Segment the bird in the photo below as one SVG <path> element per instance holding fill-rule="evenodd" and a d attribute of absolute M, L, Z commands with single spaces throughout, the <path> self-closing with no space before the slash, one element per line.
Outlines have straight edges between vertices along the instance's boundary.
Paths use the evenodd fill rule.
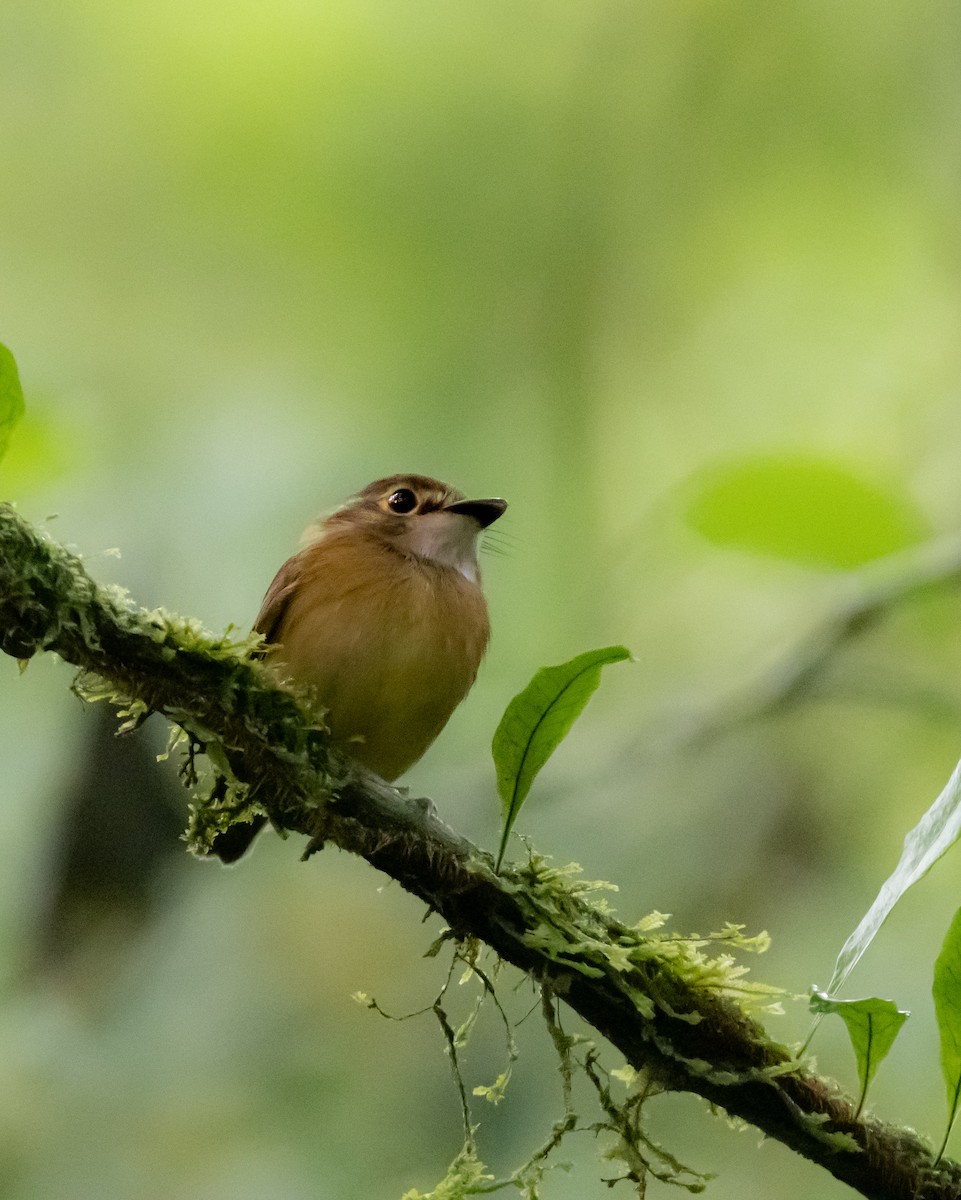
<path fill-rule="evenodd" d="M 508 503 L 499 498 L 473 500 L 439 480 L 419 474 L 396 474 L 372 482 L 304 534 L 302 550 L 285 561 L 268 588 L 253 628 L 265 639 L 264 660 L 279 685 L 300 689 L 328 727 L 332 745 L 391 783 L 422 757 L 472 687 L 490 638 L 489 618 L 477 560 L 477 535 L 504 514 Z M 229 864 L 242 856 L 265 821 L 233 824 L 215 838 L 210 852 Z"/>

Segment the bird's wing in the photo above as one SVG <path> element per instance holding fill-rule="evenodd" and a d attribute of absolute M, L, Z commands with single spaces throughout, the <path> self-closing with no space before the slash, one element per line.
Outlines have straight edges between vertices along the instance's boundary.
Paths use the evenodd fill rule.
<path fill-rule="evenodd" d="M 302 553 L 290 558 L 281 566 L 267 590 L 259 612 L 253 626 L 254 631 L 261 633 L 268 644 L 275 642 L 289 601 L 297 586 L 303 564 Z"/>
<path fill-rule="evenodd" d="M 269 645 L 277 640 L 288 603 L 296 588 L 302 566 L 301 555 L 295 555 L 284 563 L 276 574 L 267 591 L 253 626 L 254 631 L 262 634 Z M 236 823 L 216 834 L 207 853 L 208 857 L 217 855 L 225 865 L 236 862 L 247 850 L 268 818 L 262 815 L 254 815 L 249 821 Z M 260 651 L 256 657 L 264 657 L 265 651 Z"/>

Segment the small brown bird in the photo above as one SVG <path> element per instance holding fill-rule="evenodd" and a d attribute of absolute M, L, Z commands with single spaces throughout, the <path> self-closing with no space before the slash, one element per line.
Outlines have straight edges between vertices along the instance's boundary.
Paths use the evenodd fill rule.
<path fill-rule="evenodd" d="M 303 685 L 325 717 L 334 745 L 391 782 L 423 756 L 472 685 L 490 636 L 487 608 L 481 587 L 476 551 L 477 535 L 501 516 L 508 505 L 501 499 L 466 500 L 461 493 L 428 476 L 399 474 L 374 482 L 305 534 L 306 547 L 283 564 L 269 587 L 254 627 L 268 641 L 266 660 L 280 681 Z M 246 849 L 262 823 L 234 825 L 216 839 L 212 852 L 226 862 L 235 861 Z"/>

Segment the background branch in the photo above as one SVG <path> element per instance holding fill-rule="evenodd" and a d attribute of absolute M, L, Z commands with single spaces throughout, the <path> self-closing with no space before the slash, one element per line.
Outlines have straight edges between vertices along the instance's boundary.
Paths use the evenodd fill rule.
<path fill-rule="evenodd" d="M 696 745 L 706 743 L 747 723 L 777 715 L 793 705 L 817 695 L 830 667 L 844 647 L 871 631 L 898 606 L 938 587 L 957 585 L 961 579 L 961 538 L 953 532 L 887 556 L 847 574 L 845 592 L 804 637 L 760 677 L 720 704 L 711 712 L 694 718 L 684 725 L 683 743 Z M 933 711 L 956 711 L 944 696 L 904 684 L 894 690 L 917 701 L 920 696 Z"/>
<path fill-rule="evenodd" d="M 23 661 L 46 649 L 105 682 L 100 692 L 140 713 L 157 710 L 179 725 L 234 777 L 241 792 L 266 811 L 277 827 L 305 834 L 317 850 L 326 840 L 362 857 L 442 915 L 456 935 L 481 938 L 503 958 L 545 984 L 613 1044 L 636 1069 L 649 1071 L 664 1088 L 695 1092 L 820 1165 L 866 1196 L 894 1200 L 961 1196 L 961 1167 L 945 1159 L 935 1166 L 931 1150 L 912 1132 L 854 1116 L 855 1103 L 829 1082 L 807 1072 L 728 996 L 692 981 L 675 964 L 651 951 L 651 940 L 614 919 L 532 855 L 529 864 L 494 875 L 489 857 L 439 820 L 428 802 L 413 800 L 330 752 L 325 731 L 248 656 L 252 642 L 213 637 L 193 621 L 139 609 L 119 590 L 95 585 L 78 559 L 33 529 L 7 504 L 0 505 L 0 649 Z"/>

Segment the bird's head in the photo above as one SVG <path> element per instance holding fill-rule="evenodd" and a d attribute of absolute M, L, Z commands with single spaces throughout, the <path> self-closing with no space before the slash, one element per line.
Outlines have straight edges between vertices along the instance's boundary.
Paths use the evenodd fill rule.
<path fill-rule="evenodd" d="M 371 483 L 329 517 L 323 524 L 324 533 L 357 529 L 381 539 L 395 551 L 453 568 L 475 583 L 478 578 L 476 543 L 478 534 L 501 516 L 507 508 L 506 501 L 498 498 L 469 500 L 460 492 L 433 478 L 410 474 L 397 474 Z"/>

